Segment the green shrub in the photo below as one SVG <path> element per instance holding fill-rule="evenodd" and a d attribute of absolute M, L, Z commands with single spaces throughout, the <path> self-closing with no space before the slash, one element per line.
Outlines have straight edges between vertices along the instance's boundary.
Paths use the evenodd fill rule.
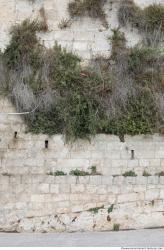
<path fill-rule="evenodd" d="M 4 56 L 7 66 L 12 69 L 18 68 L 24 61 L 25 60 L 34 67 L 38 67 L 40 59 L 39 55 L 40 51 L 40 46 L 37 39 L 36 32 L 42 31 L 42 24 L 36 21 L 31 21 L 27 19 L 20 25 L 17 25 L 12 28 L 10 33 L 11 37 L 11 40 L 5 51 Z"/>
<path fill-rule="evenodd" d="M 128 176 L 132 177 L 136 177 L 137 176 L 135 172 L 133 171 L 128 171 L 124 173 L 123 176 L 126 177 L 130 177 Z"/>

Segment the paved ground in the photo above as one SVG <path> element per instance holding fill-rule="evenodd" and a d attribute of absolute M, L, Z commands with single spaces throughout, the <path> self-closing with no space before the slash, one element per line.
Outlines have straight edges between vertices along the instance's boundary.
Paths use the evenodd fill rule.
<path fill-rule="evenodd" d="M 0 233 L 0 247 L 9 246 L 14 246 L 12 247 L 21 246 L 25 246 L 23 247 L 32 246 L 44 247 L 47 246 L 59 246 L 57 247 L 64 246 L 68 247 L 71 246 L 80 246 L 82 247 L 89 246 L 93 247 L 98 246 L 108 246 L 137 247 L 164 247 L 164 229 L 151 229 L 149 230 L 125 231 L 114 232 L 92 233 L 61 233 L 39 234 L 27 234 L 21 233 L 23 234 L 7 233 L 9 234 L 4 233 Z"/>

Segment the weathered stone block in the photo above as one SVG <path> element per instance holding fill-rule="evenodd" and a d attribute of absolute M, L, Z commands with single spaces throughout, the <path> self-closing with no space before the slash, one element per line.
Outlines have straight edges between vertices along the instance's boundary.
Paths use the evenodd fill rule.
<path fill-rule="evenodd" d="M 74 193 L 83 193 L 85 189 L 84 185 L 82 184 L 71 184 L 71 192 Z"/>
<path fill-rule="evenodd" d="M 127 194 L 122 194 L 118 195 L 118 199 L 117 197 L 118 200 L 118 203 L 123 203 L 135 201 L 139 200 L 139 197 L 137 193 L 131 193 Z"/>
<path fill-rule="evenodd" d="M 151 190 L 147 190 L 145 193 L 145 200 L 150 200 L 151 201 L 159 198 L 159 189 L 149 189 Z"/>
<path fill-rule="evenodd" d="M 113 176 L 102 176 L 101 180 L 102 178 L 102 184 L 105 185 L 112 185 L 113 183 Z"/>
<path fill-rule="evenodd" d="M 50 184 L 50 193 L 53 193 L 58 194 L 59 192 L 59 184 Z M 62 185 L 62 184 L 61 183 L 61 185 Z"/>
<path fill-rule="evenodd" d="M 158 184 L 159 182 L 159 177 L 157 176 L 149 176 L 148 179 L 148 184 Z"/>
<path fill-rule="evenodd" d="M 101 185 L 102 181 L 102 177 L 100 176 L 90 176 L 90 179 L 89 184 L 94 185 Z"/>
<path fill-rule="evenodd" d="M 70 185 L 71 184 L 63 184 L 65 183 L 59 185 L 59 189 L 60 193 L 70 193 L 70 188 L 71 190 Z"/>

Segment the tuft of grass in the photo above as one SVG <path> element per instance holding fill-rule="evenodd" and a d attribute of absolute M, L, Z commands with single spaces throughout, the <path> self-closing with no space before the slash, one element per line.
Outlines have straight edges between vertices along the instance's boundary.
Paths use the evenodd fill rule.
<path fill-rule="evenodd" d="M 48 173 L 48 175 L 57 176 L 63 176 L 68 175 L 62 171 L 57 170 L 56 172 L 52 172 Z"/>
<path fill-rule="evenodd" d="M 120 224 L 114 224 L 113 227 L 113 231 L 119 231 L 120 229 Z"/>
<path fill-rule="evenodd" d="M 138 175 L 133 171 L 128 171 L 124 173 L 123 176 L 126 177 L 131 176 L 132 177 L 136 177 Z"/>
<path fill-rule="evenodd" d="M 88 172 L 76 169 L 69 172 L 71 173 L 68 174 L 75 176 L 87 176 L 91 174 Z"/>
<path fill-rule="evenodd" d="M 152 175 L 149 173 L 145 170 L 144 170 L 143 175 L 143 176 L 147 177 Z"/>
<path fill-rule="evenodd" d="M 59 22 L 58 26 L 61 30 L 69 28 L 71 26 L 72 22 L 70 19 L 63 19 Z"/>

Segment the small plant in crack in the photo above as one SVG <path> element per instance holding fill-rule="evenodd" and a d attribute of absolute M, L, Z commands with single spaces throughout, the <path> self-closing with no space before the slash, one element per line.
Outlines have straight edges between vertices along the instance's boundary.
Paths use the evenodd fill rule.
<path fill-rule="evenodd" d="M 113 227 L 113 231 L 119 231 L 120 229 L 120 224 L 114 224 Z"/>
<path fill-rule="evenodd" d="M 108 209 L 108 214 L 112 212 L 114 208 L 114 204 L 112 204 Z"/>
<path fill-rule="evenodd" d="M 96 214 L 98 213 L 100 209 L 104 209 L 104 205 L 99 207 L 90 208 L 88 211 L 93 213 Z"/>

